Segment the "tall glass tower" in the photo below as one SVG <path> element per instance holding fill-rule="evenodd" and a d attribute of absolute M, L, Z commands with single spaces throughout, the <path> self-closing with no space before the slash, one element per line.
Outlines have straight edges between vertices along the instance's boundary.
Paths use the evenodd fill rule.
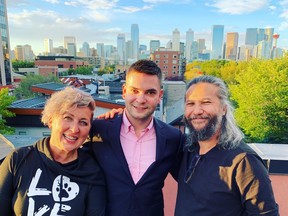
<path fill-rule="evenodd" d="M 245 45 L 250 45 L 254 46 L 258 44 L 258 29 L 256 28 L 247 28 L 246 30 Z"/>
<path fill-rule="evenodd" d="M 1 74 L 0 79 L 0 86 L 8 85 L 12 84 L 13 81 L 12 74 L 11 70 L 12 66 L 10 59 L 10 41 L 8 25 L 7 13 L 7 9 L 6 0 L 0 0 L 0 30 L 1 34 L 0 41 L 1 46 L 0 53 L 0 70 Z"/>
<path fill-rule="evenodd" d="M 193 33 L 192 29 L 189 29 L 186 33 L 186 47 L 185 54 L 186 60 L 187 62 L 191 61 L 192 57 L 191 59 L 191 54 L 192 44 L 194 40 L 194 31 Z"/>
<path fill-rule="evenodd" d="M 119 58 L 119 64 L 122 65 L 126 65 L 126 49 L 124 48 L 126 48 L 125 44 L 126 46 L 125 34 L 121 33 L 123 34 L 118 34 L 117 39 L 117 50 Z"/>
<path fill-rule="evenodd" d="M 131 27 L 131 33 L 132 49 L 132 57 L 137 60 L 138 60 L 139 52 L 139 29 L 138 24 L 132 24 Z"/>
<path fill-rule="evenodd" d="M 222 53 L 223 45 L 224 29 L 224 25 L 213 25 L 212 28 L 212 35 L 211 52 L 211 58 L 209 59 L 221 59 L 223 58 Z"/>

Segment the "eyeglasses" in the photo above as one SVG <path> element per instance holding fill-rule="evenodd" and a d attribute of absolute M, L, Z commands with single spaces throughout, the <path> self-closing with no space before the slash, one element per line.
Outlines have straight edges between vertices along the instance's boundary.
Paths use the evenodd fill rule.
<path fill-rule="evenodd" d="M 184 182 L 187 183 L 189 182 L 191 178 L 195 171 L 196 167 L 198 164 L 201 158 L 201 155 L 197 154 L 195 154 L 189 164 L 189 162 L 189 160 L 186 161 L 188 161 L 189 165 L 185 175 Z"/>

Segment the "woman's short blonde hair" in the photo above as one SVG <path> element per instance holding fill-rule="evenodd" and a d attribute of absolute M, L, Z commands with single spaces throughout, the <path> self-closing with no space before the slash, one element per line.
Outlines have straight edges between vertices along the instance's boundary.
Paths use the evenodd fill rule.
<path fill-rule="evenodd" d="M 42 112 L 42 116 L 41 120 L 44 125 L 48 125 L 49 121 L 51 120 L 53 116 L 60 115 L 64 113 L 69 109 L 73 107 L 89 107 L 92 112 L 91 121 L 93 117 L 93 112 L 95 108 L 95 102 L 91 95 L 87 93 L 76 88 L 71 87 L 67 87 L 63 90 L 59 91 L 52 94 L 50 99 L 47 100 L 43 111 Z"/>

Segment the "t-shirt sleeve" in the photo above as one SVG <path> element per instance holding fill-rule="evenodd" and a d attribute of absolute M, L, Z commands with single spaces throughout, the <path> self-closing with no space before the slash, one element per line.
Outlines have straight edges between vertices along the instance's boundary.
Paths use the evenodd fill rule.
<path fill-rule="evenodd" d="M 247 214 L 248 215 L 260 215 L 273 216 L 279 215 L 277 203 L 275 201 L 272 187 L 268 172 L 261 159 L 257 156 L 253 154 L 246 154 L 240 162 L 236 169 L 236 183 L 239 189 L 241 196 L 241 200 Z"/>
<path fill-rule="evenodd" d="M 87 204 L 86 209 L 86 214 L 84 215 L 91 216 L 103 216 L 105 215 L 106 201 L 107 203 L 106 196 L 106 191 L 105 186 L 100 185 L 98 186 L 92 186 L 87 198 L 86 203 Z"/>
<path fill-rule="evenodd" d="M 9 216 L 12 215 L 12 210 L 11 208 L 12 204 L 12 200 L 14 192 L 13 187 L 13 155 L 14 153 L 10 152 L 12 153 L 8 154 L 0 166 L 0 209 L 1 215 Z"/>

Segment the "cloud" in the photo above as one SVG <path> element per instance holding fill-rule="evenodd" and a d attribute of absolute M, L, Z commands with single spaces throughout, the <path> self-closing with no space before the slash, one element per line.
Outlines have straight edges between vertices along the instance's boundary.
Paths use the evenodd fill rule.
<path fill-rule="evenodd" d="M 52 27 L 58 26 L 62 26 L 62 25 L 68 28 L 77 25 L 84 23 L 84 22 L 83 18 L 69 18 L 63 17 L 59 14 L 53 11 L 49 10 L 47 11 L 39 9 L 29 11 L 27 10 L 23 10 L 19 13 L 8 13 L 9 21 L 9 23 L 13 26 L 17 26 L 17 28 L 22 28 L 32 27 L 36 29 L 43 27 L 46 29 L 50 29 Z M 35 28 L 36 25 L 39 28 Z M 22 24 L 25 23 L 25 25 Z"/>
<path fill-rule="evenodd" d="M 288 20 L 288 9 L 284 10 L 280 15 L 280 17 L 285 19 Z"/>
<path fill-rule="evenodd" d="M 158 4 L 159 3 L 170 3 L 181 4 L 186 3 L 184 4 L 191 2 L 191 0 L 176 0 L 178 1 L 172 0 L 143 0 L 144 3 Z"/>
<path fill-rule="evenodd" d="M 17 7 L 21 7 L 29 4 L 27 0 L 6 0 L 7 6 L 10 8 Z"/>
<path fill-rule="evenodd" d="M 69 1 L 65 1 L 64 5 L 76 7 L 82 6 L 88 9 L 93 10 L 108 10 L 116 7 L 117 5 L 118 0 L 67 0 Z"/>
<path fill-rule="evenodd" d="M 44 0 L 47 2 L 53 4 L 59 4 L 61 2 L 58 0 Z"/>
<path fill-rule="evenodd" d="M 126 6 L 126 7 L 124 6 L 119 9 L 115 9 L 114 11 L 116 12 L 125 13 L 133 13 L 141 11 L 149 10 L 153 8 L 153 6 L 151 5 L 145 5 L 142 7 Z"/>
<path fill-rule="evenodd" d="M 288 6 L 288 0 L 283 0 L 279 1 L 279 4 L 282 6 Z"/>
<path fill-rule="evenodd" d="M 249 13 L 259 10 L 268 6 L 269 6 L 269 0 L 252 0 L 254 1 L 248 0 L 239 0 L 235 1 L 227 0 L 212 0 L 212 3 L 207 3 L 206 6 L 214 7 L 214 8 L 218 9 L 218 12 L 223 13 L 235 15 L 237 15 Z"/>

